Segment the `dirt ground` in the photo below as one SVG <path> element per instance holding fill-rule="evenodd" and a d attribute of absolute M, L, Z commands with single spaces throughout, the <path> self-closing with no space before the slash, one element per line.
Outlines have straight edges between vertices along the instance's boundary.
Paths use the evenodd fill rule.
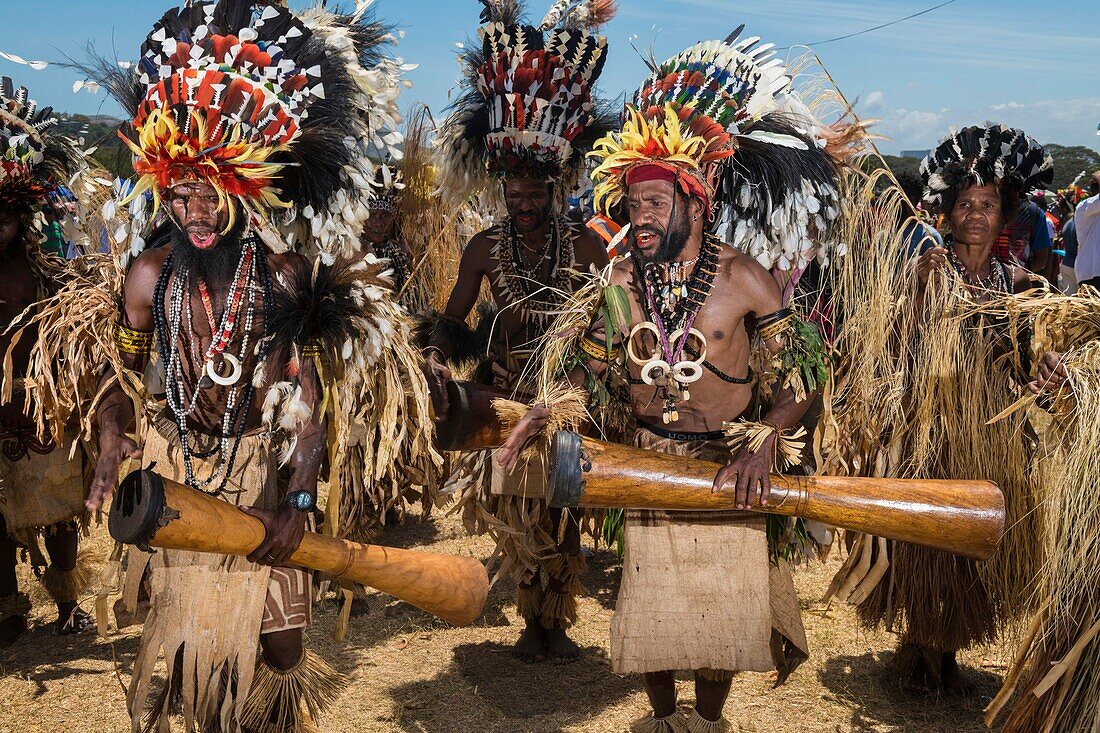
<path fill-rule="evenodd" d="M 584 578 L 589 593 L 581 602 L 581 617 L 574 636 L 586 650 L 583 659 L 569 664 L 525 664 L 512 659 L 508 649 L 522 628 L 513 603 L 513 588 L 500 586 L 492 590 L 483 616 L 471 627 L 454 629 L 411 607 L 379 593 L 357 603 L 346 642 L 337 646 L 330 637 L 339 606 L 331 600 L 317 603 L 309 641 L 337 668 L 350 676 L 350 683 L 320 728 L 335 733 L 513 733 L 535 733 L 623 731 L 649 709 L 638 679 L 612 674 L 609 659 L 609 629 L 620 572 L 613 553 L 598 549 Z M 736 680 L 725 712 L 736 730 L 775 733 L 912 732 L 961 733 L 982 731 L 981 710 L 998 688 L 1003 669 L 997 649 L 968 652 L 961 661 L 975 689 L 971 695 L 940 698 L 915 697 L 899 690 L 890 678 L 893 636 L 860 631 L 849 608 L 836 606 L 826 611 L 818 601 L 840 561 L 835 555 L 827 564 L 800 569 L 795 576 L 813 655 L 782 688 L 774 689 L 768 674 L 742 674 Z M 123 689 L 138 645 L 138 632 L 113 635 L 109 640 L 53 635 L 51 607 L 25 566 L 20 569 L 23 586 L 35 595 L 34 628 L 11 647 L 0 651 L 0 733 L 122 733 L 129 730 Z M 382 543 L 485 558 L 492 549 L 487 539 L 466 537 L 459 520 L 436 514 L 425 524 L 411 523 L 387 532 Z M 104 553 L 110 549 L 105 528 L 98 528 L 91 544 Z M 692 701 L 691 683 L 680 682 L 681 702 Z"/>

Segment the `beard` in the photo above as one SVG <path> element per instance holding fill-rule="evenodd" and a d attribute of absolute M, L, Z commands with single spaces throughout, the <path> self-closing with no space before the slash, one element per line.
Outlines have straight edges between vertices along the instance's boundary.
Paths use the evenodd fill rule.
<path fill-rule="evenodd" d="M 177 272 L 187 272 L 195 283 L 200 278 L 210 287 L 219 290 L 228 285 L 235 273 L 242 254 L 243 244 L 244 222 L 239 220 L 231 230 L 222 237 L 215 246 L 207 250 L 199 249 L 192 244 L 186 232 L 178 227 L 174 228 L 171 235 L 173 258 Z"/>
<path fill-rule="evenodd" d="M 669 229 L 663 229 L 657 226 L 645 225 L 632 230 L 630 235 L 634 247 L 638 247 L 636 236 L 643 232 L 647 232 L 659 240 L 660 244 L 652 256 L 652 262 L 670 262 L 675 260 L 683 251 L 691 236 L 691 224 L 688 213 L 678 211 Z"/>

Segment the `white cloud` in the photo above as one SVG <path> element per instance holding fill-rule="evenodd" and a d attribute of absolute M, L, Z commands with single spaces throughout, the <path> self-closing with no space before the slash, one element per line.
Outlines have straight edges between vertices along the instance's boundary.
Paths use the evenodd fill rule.
<path fill-rule="evenodd" d="M 880 116 L 882 121 L 873 129 L 877 133 L 890 139 L 886 146 L 890 149 L 922 149 L 931 147 L 931 143 L 943 136 L 949 127 L 948 117 L 951 111 L 945 108 L 937 112 L 901 109 L 886 110 Z"/>
<path fill-rule="evenodd" d="M 862 101 L 861 107 L 867 112 L 876 112 L 883 109 L 885 99 L 882 91 L 876 90 L 869 93 Z"/>
<path fill-rule="evenodd" d="M 1082 145 L 1094 148 L 1096 123 L 1100 118 L 1100 98 L 1081 98 L 1064 100 L 1042 100 L 1026 103 L 1012 101 L 968 109 L 944 108 L 937 111 L 912 110 L 901 108 L 884 110 L 877 115 L 881 120 L 873 130 L 889 139 L 880 146 L 887 152 L 895 152 L 902 149 L 920 149 L 931 148 L 953 128 L 992 121 L 1020 128 L 1039 141 L 1071 145 Z"/>

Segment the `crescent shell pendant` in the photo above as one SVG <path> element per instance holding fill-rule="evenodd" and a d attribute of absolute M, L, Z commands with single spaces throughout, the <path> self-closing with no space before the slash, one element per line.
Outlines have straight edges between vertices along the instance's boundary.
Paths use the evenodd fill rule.
<path fill-rule="evenodd" d="M 213 360 L 206 362 L 205 369 L 206 375 L 216 384 L 223 386 L 230 386 L 236 384 L 241 378 L 243 371 L 241 360 L 237 357 L 228 353 L 223 353 L 222 356 L 223 361 L 229 364 L 231 369 L 228 375 L 222 376 L 216 371 Z"/>

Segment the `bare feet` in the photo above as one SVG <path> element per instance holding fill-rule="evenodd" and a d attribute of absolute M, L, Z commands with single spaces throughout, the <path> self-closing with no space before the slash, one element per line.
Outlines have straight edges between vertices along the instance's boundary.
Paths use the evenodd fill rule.
<path fill-rule="evenodd" d="M 941 667 L 941 678 L 944 691 L 951 694 L 966 694 L 973 691 L 974 685 L 966 679 L 959 667 L 954 652 L 944 652 Z"/>
<path fill-rule="evenodd" d="M 560 628 L 545 629 L 546 639 L 546 658 L 551 661 L 562 662 L 574 661 L 581 656 L 581 648 L 567 636 L 566 631 Z"/>
<path fill-rule="evenodd" d="M 931 694 L 938 694 L 942 691 L 941 668 L 941 654 L 931 649 L 907 642 L 899 646 L 895 658 L 901 684 L 906 689 L 912 692 Z"/>
<path fill-rule="evenodd" d="M 0 646 L 8 646 L 12 644 L 21 636 L 26 632 L 27 628 L 26 618 L 21 615 L 12 615 L 0 622 Z"/>
<path fill-rule="evenodd" d="M 546 659 L 547 649 L 547 630 L 543 628 L 538 619 L 527 619 L 526 626 L 519 639 L 513 648 L 513 654 L 522 661 L 529 662 L 539 662 Z"/>
<path fill-rule="evenodd" d="M 95 629 L 96 625 L 93 617 L 82 609 L 75 603 L 58 604 L 59 614 L 55 629 L 57 634 L 64 635 L 80 634 Z"/>

